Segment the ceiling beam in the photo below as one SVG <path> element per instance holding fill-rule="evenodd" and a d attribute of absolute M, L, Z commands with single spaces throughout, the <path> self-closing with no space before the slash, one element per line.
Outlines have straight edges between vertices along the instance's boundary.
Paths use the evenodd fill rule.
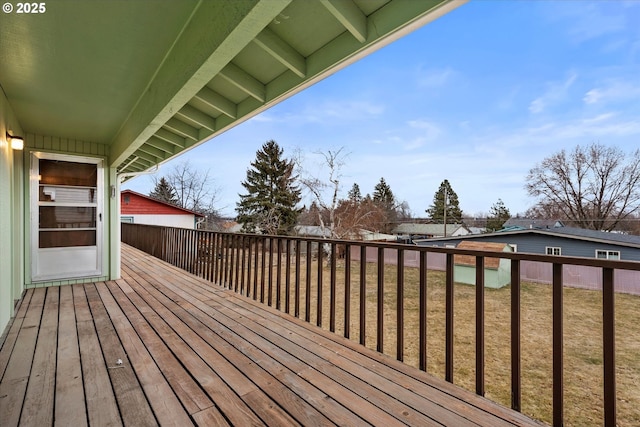
<path fill-rule="evenodd" d="M 237 117 L 237 108 L 236 104 L 214 91 L 208 88 L 209 87 L 205 87 L 197 93 L 195 97 L 204 102 L 213 108 L 226 115 L 234 119 Z"/>
<path fill-rule="evenodd" d="M 164 127 L 169 130 L 182 136 L 196 141 L 198 140 L 198 130 L 195 128 L 175 118 L 171 118 L 165 123 Z"/>
<path fill-rule="evenodd" d="M 148 145 L 160 150 L 171 155 L 175 154 L 177 150 L 174 145 L 163 140 L 153 135 L 143 146 Z"/>
<path fill-rule="evenodd" d="M 235 86 L 260 102 L 265 102 L 265 86 L 259 81 L 243 70 L 232 63 L 230 63 L 218 74 L 222 77 L 229 83 Z"/>
<path fill-rule="evenodd" d="M 254 42 L 264 50 L 292 71 L 297 75 L 303 79 L 306 75 L 306 62 L 304 57 L 276 34 L 267 28 L 266 28 L 255 38 Z"/>
<path fill-rule="evenodd" d="M 290 4 L 292 0 L 235 0 L 230 2 L 200 1 L 196 3 L 192 15 L 147 87 L 112 142 L 109 160 L 109 166 L 116 167 L 120 165 L 159 129 L 218 73 Z"/>
<path fill-rule="evenodd" d="M 215 131 L 215 118 L 212 117 L 192 106 L 187 103 L 177 114 L 178 116 L 182 116 L 183 118 L 199 125 L 199 127 L 208 129 L 211 131 Z"/>
<path fill-rule="evenodd" d="M 360 43 L 364 43 L 367 38 L 367 18 L 357 5 L 351 0 L 320 0 L 324 7 L 350 32 Z"/>
<path fill-rule="evenodd" d="M 181 149 L 185 147 L 185 138 L 182 137 L 166 129 L 161 128 L 153 135 L 155 136 L 167 142 L 168 142 Z"/>
<path fill-rule="evenodd" d="M 159 163 L 162 159 L 158 158 L 154 155 L 145 151 L 144 151 L 141 146 L 135 153 L 135 154 L 138 158 L 138 159 L 135 163 L 141 163 L 141 161 L 145 161 L 146 162 L 151 166 L 152 166 Z"/>

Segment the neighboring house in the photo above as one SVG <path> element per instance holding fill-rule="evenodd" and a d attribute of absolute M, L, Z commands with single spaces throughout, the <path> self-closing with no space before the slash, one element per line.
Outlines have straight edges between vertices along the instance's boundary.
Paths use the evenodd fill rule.
<path fill-rule="evenodd" d="M 487 257 L 484 261 L 484 273 L 485 287 L 494 288 L 502 288 L 510 283 L 511 275 L 511 267 L 509 259 L 499 258 L 491 258 Z M 476 257 L 469 255 L 456 255 L 454 258 L 454 277 L 457 282 L 474 285 L 476 281 Z M 465 241 L 461 241 L 456 248 L 462 249 L 501 252 L 513 252 L 513 248 L 509 245 L 504 243 Z"/>
<path fill-rule="evenodd" d="M 583 257 L 640 261 L 640 236 L 628 235 L 569 227 L 556 227 L 547 229 L 539 229 L 535 228 L 496 232 L 480 235 L 470 235 L 459 238 L 421 239 L 413 242 L 418 245 L 433 246 L 456 246 L 465 239 L 480 242 L 497 242 L 511 245 L 516 252 Z"/>
<path fill-rule="evenodd" d="M 418 238 L 432 238 L 445 237 L 445 224 L 428 224 L 408 223 L 404 223 L 396 226 L 392 231 L 395 235 L 404 236 L 409 239 Z M 463 236 L 471 234 L 471 231 L 465 226 L 461 224 L 446 224 L 446 236 L 449 237 Z"/>
<path fill-rule="evenodd" d="M 121 200 L 120 213 L 122 222 L 184 228 L 197 229 L 199 224 L 204 220 L 205 216 L 201 214 L 167 203 L 158 200 L 130 190 L 123 190 L 120 195 Z"/>
<path fill-rule="evenodd" d="M 298 225 L 294 227 L 294 234 L 297 236 L 319 238 L 331 238 L 331 234 L 328 227 L 315 226 L 305 225 Z M 395 235 L 387 234 L 360 229 L 357 236 L 346 237 L 342 239 L 349 240 L 376 241 L 395 241 L 399 238 Z"/>

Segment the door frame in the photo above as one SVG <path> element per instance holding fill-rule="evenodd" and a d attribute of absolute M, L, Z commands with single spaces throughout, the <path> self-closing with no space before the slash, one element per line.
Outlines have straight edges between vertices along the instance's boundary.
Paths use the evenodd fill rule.
<path fill-rule="evenodd" d="M 104 159 L 80 155 L 63 154 L 38 151 L 32 151 L 30 157 L 29 177 L 30 189 L 29 195 L 30 217 L 29 229 L 31 236 L 31 281 L 35 282 L 103 276 L 104 269 L 103 264 L 103 246 L 106 223 L 104 212 L 104 190 L 105 174 Z M 65 248 L 55 248 L 39 249 L 39 242 L 39 163 L 41 159 L 65 161 L 80 163 L 95 164 L 97 168 L 96 191 L 96 259 L 95 268 L 91 267 L 86 270 L 80 270 L 72 272 L 59 272 L 47 274 L 39 271 L 40 256 L 39 251 L 44 250 L 54 253 L 66 250 L 73 251 L 73 247 L 69 249 Z M 79 251 L 83 251 L 82 247 L 77 247 Z"/>

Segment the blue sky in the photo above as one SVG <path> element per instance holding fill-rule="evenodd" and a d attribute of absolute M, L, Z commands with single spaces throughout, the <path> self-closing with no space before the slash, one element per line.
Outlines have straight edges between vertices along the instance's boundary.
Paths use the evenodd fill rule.
<path fill-rule="evenodd" d="M 534 202 L 524 191 L 526 173 L 539 161 L 557 151 L 595 142 L 617 146 L 628 152 L 640 147 L 640 1 L 523 1 L 473 0 L 454 11 L 365 58 L 248 121 L 160 167 L 159 176 L 168 173 L 175 163 L 188 160 L 193 168 L 203 171 L 209 170 L 220 190 L 217 204 L 224 214 L 232 216 L 247 170 L 261 144 L 273 138 L 289 157 L 298 149 L 304 152 L 305 169 L 322 179 L 321 158 L 313 152 L 340 149 L 349 153 L 342 171 L 343 195 L 357 182 L 363 194 L 370 193 L 383 176 L 398 199 L 407 202 L 414 216 L 424 216 L 441 182 L 448 178 L 465 214 L 475 215 L 487 212 L 500 197 L 512 214 L 526 211 Z M 150 176 L 141 176 L 122 185 L 147 194 L 153 187 Z"/>

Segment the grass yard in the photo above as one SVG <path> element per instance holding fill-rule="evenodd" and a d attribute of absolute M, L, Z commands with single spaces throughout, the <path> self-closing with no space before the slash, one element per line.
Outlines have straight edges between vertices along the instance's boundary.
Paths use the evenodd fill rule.
<path fill-rule="evenodd" d="M 600 292 L 569 288 L 564 289 L 564 306 L 565 426 L 594 426 L 603 424 L 602 297 Z M 552 300 L 551 285 L 522 283 L 521 303 L 522 357 L 522 413 L 551 424 L 552 416 Z M 617 414 L 619 427 L 640 425 L 640 355 L 640 297 L 622 294 L 616 294 L 616 354 Z M 485 289 L 485 329 L 486 333 L 485 370 L 486 397 L 510 407 L 510 287 L 497 290 Z M 475 286 L 455 284 L 454 326 L 455 330 L 454 355 L 454 383 L 475 392 Z M 428 290 L 427 351 L 427 372 L 444 379 L 445 317 L 445 276 L 443 272 L 429 271 L 427 275 Z M 418 268 L 405 268 L 404 307 L 404 362 L 418 368 L 418 319 L 419 309 Z M 396 304 L 397 300 L 396 267 L 388 264 L 384 270 L 385 283 L 384 300 L 384 353 L 396 357 Z M 377 264 L 368 263 L 366 275 L 366 346 L 376 349 Z M 359 292 L 360 282 L 359 262 L 353 262 L 351 268 L 351 340 L 359 341 Z M 345 270 L 343 261 L 336 268 L 336 333 L 342 334 L 344 330 L 344 316 Z M 323 281 L 322 327 L 329 330 L 330 269 L 325 265 L 322 271 Z M 315 324 L 317 313 L 317 263 L 313 260 L 311 269 L 310 320 Z M 305 270 L 304 261 L 301 270 L 301 289 L 300 318 L 305 318 Z M 294 296 L 292 267 L 290 312 L 293 313 Z M 284 307 L 285 282 L 283 265 L 281 301 Z M 272 282 L 275 293 L 276 271 L 274 266 Z"/>

